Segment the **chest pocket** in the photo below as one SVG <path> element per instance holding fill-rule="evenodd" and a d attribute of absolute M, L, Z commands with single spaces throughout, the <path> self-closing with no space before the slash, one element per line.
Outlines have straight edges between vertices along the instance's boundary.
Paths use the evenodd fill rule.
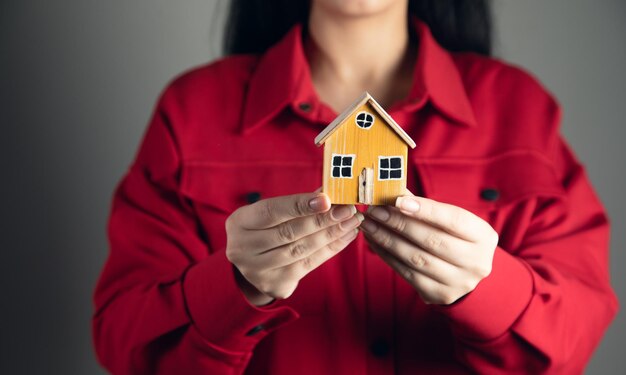
<path fill-rule="evenodd" d="M 527 151 L 513 151 L 487 158 L 469 159 L 415 159 L 417 169 L 421 179 L 424 195 L 438 201 L 448 203 L 467 209 L 490 223 L 500 234 L 502 242 L 513 248 L 521 241 L 538 199 L 565 201 L 565 191 L 551 162 L 538 153 Z"/>
<path fill-rule="evenodd" d="M 213 227 L 222 226 L 225 218 L 238 208 L 262 199 L 285 195 L 308 192 L 312 191 L 321 186 L 322 165 L 314 163 L 281 162 L 269 163 L 224 163 L 202 162 L 186 162 L 183 166 L 181 178 L 181 193 L 191 201 L 204 225 L 204 229 L 209 230 Z"/>
<path fill-rule="evenodd" d="M 322 178 L 322 163 L 281 162 L 271 163 L 226 163 L 188 162 L 183 165 L 180 191 L 194 209 L 200 226 L 199 230 L 208 244 L 211 252 L 224 251 L 226 247 L 225 219 L 238 208 L 251 203 L 256 200 L 292 194 L 311 192 L 320 187 Z M 320 310 L 323 305 L 322 294 L 312 292 L 323 285 L 316 273 L 312 273 L 303 279 L 293 295 L 289 298 L 289 302 L 301 313 L 311 314 Z"/>

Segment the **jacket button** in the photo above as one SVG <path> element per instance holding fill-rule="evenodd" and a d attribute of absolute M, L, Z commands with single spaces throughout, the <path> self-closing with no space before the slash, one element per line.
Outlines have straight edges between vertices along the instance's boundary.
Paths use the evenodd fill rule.
<path fill-rule="evenodd" d="M 490 188 L 486 188 L 488 189 L 483 189 L 480 194 L 480 196 L 483 200 L 488 201 L 495 201 L 499 199 L 500 194 L 498 190 L 496 189 Z"/>
<path fill-rule="evenodd" d="M 251 192 L 246 195 L 246 201 L 250 204 L 254 203 L 260 200 L 261 198 L 261 194 L 258 192 Z"/>
<path fill-rule="evenodd" d="M 312 108 L 312 105 L 310 103 L 306 102 L 303 102 L 299 104 L 299 109 L 303 111 L 304 112 L 310 112 Z"/>
<path fill-rule="evenodd" d="M 262 325 L 258 325 L 250 329 L 246 334 L 246 336 L 253 336 L 260 332 L 261 331 L 265 329 L 266 328 Z"/>
<path fill-rule="evenodd" d="M 376 357 L 384 357 L 389 353 L 390 349 L 389 344 L 384 339 L 380 338 L 374 341 L 370 346 L 370 350 L 372 354 Z"/>

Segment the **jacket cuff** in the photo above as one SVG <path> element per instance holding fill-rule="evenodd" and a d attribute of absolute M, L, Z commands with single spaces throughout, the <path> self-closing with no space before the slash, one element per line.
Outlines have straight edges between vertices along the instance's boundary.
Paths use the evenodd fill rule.
<path fill-rule="evenodd" d="M 287 306 L 283 306 L 280 300 L 261 307 L 254 306 L 248 301 L 237 285 L 231 263 L 227 259 L 223 250 L 211 255 L 201 262 L 194 265 L 187 271 L 183 284 L 183 288 L 188 312 L 195 327 L 204 339 L 223 350 L 231 352 L 250 352 L 263 337 L 283 325 L 297 319 L 299 315 L 295 310 Z"/>
<path fill-rule="evenodd" d="M 517 258 L 501 248 L 497 247 L 494 254 L 492 270 L 489 276 L 482 280 L 474 290 L 458 301 L 450 305 L 438 306 L 434 307 L 449 318 L 454 331 L 461 336 L 474 340 L 487 340 L 495 338 L 508 331 L 530 302 L 533 291 L 533 280 L 530 268 Z"/>

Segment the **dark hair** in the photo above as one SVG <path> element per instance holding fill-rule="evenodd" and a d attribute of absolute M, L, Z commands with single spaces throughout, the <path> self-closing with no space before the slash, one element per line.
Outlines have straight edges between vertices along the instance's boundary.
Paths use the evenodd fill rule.
<path fill-rule="evenodd" d="M 296 22 L 306 25 L 309 13 L 310 0 L 232 0 L 226 26 L 223 48 L 226 54 L 253 53 L 262 53 L 279 40 Z M 491 54 L 491 16 L 489 0 L 409 0 L 409 14 L 417 17 L 428 25 L 437 41 L 445 48 L 451 51 L 469 51 L 487 55 Z"/>

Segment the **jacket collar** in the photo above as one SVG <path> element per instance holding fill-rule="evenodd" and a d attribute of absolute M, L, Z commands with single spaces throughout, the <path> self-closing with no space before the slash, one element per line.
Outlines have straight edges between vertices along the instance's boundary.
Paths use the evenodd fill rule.
<path fill-rule="evenodd" d="M 313 85 L 308 64 L 302 44 L 302 26 L 298 23 L 276 44 L 261 56 L 251 76 L 242 115 L 242 131 L 246 133 L 266 123 L 289 107 L 297 114 L 315 122 L 328 123 L 328 108 L 322 105 Z M 421 109 L 427 100 L 431 101 L 434 107 L 454 122 L 469 127 L 476 126 L 476 121 L 459 72 L 449 52 L 440 46 L 433 37 L 427 25 L 414 17 L 412 22 L 419 39 L 418 55 L 413 76 L 413 84 L 405 104 L 400 108 L 407 111 Z"/>
<path fill-rule="evenodd" d="M 418 55 L 414 73 L 412 89 L 408 97 L 414 100 L 422 95 L 426 95 L 437 109 L 452 120 L 459 124 L 470 127 L 475 127 L 477 123 L 459 71 L 450 53 L 437 43 L 426 24 L 416 18 L 412 18 L 413 24 L 416 28 L 419 39 Z"/>

